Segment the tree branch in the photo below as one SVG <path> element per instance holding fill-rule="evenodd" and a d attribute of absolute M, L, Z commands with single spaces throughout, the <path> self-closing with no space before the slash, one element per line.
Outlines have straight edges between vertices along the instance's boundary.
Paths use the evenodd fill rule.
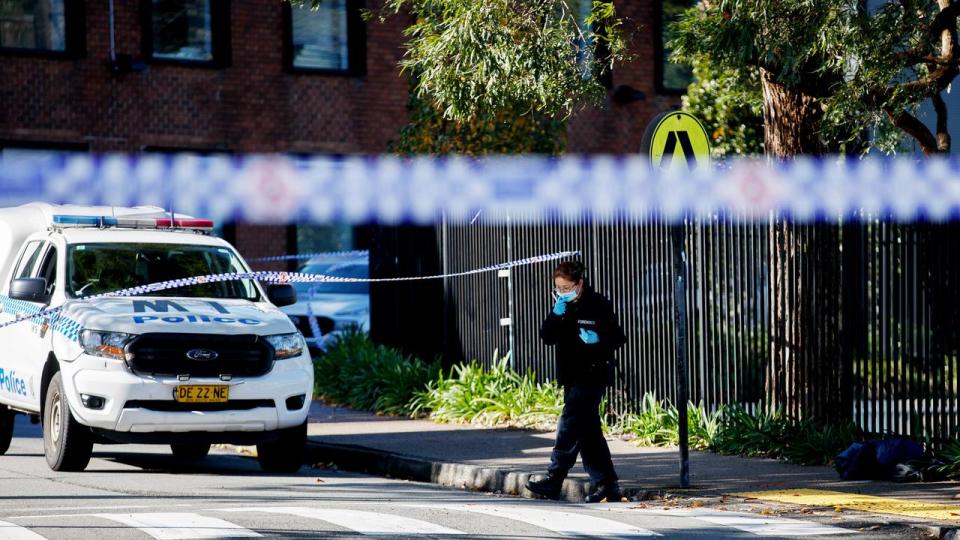
<path fill-rule="evenodd" d="M 883 109 L 893 125 L 902 130 L 911 136 L 917 141 L 925 155 L 929 155 L 938 153 L 938 148 L 937 141 L 931 131 L 918 119 L 913 115 L 905 111 L 895 112 L 889 108 Z"/>
<path fill-rule="evenodd" d="M 889 87 L 883 91 L 878 93 L 881 100 L 885 100 L 892 96 L 897 89 L 910 92 L 918 91 L 931 97 L 945 89 L 960 72 L 958 61 L 960 57 L 960 44 L 957 37 L 957 21 L 960 16 L 960 1 L 948 0 L 937 0 L 941 10 L 935 17 L 930 29 L 930 39 L 939 39 L 941 45 L 940 56 L 925 55 L 921 58 L 915 50 L 907 51 L 900 54 L 909 58 L 924 59 L 929 68 L 934 68 L 925 77 Z"/>
<path fill-rule="evenodd" d="M 939 2 L 941 10 L 935 17 L 930 29 L 930 34 L 931 38 L 937 38 L 945 31 L 950 31 L 956 34 L 956 26 L 958 17 L 960 17 L 960 2 L 956 2 L 949 0 L 942 0 Z"/>

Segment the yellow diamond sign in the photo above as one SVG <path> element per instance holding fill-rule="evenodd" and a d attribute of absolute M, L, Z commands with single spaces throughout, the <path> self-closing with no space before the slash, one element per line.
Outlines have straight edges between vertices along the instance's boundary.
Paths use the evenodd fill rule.
<path fill-rule="evenodd" d="M 708 167 L 710 159 L 710 141 L 704 126 L 693 116 L 680 110 L 659 114 L 648 126 L 643 139 L 643 151 L 650 156 L 652 167 L 663 170 L 691 170 Z"/>

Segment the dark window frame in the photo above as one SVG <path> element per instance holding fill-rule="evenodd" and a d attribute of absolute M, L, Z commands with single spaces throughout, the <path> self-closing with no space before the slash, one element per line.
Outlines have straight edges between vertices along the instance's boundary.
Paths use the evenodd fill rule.
<path fill-rule="evenodd" d="M 289 2 L 283 2 L 283 59 L 285 72 L 296 74 L 307 74 L 361 77 L 366 75 L 366 49 L 367 45 L 366 24 L 363 20 L 362 14 L 365 4 L 364 0 L 345 0 L 347 11 L 347 31 L 348 65 L 347 69 L 313 68 L 294 65 L 293 25 L 293 8 Z"/>
<path fill-rule="evenodd" d="M 60 142 L 37 141 L 27 140 L 16 140 L 0 139 L 0 152 L 5 149 L 9 148 L 44 151 L 89 152 L 90 149 L 88 143 Z"/>
<path fill-rule="evenodd" d="M 664 84 L 664 67 L 665 59 L 664 43 L 663 6 L 664 0 L 658 0 L 654 2 L 653 35 L 655 36 L 654 43 L 654 55 L 655 63 L 654 68 L 655 90 L 657 94 L 665 95 L 682 96 L 687 94 L 686 89 L 667 88 Z"/>
<path fill-rule="evenodd" d="M 153 41 L 154 37 L 153 28 L 153 15 L 152 0 L 141 0 L 140 6 L 142 43 L 141 47 L 144 61 L 151 65 L 165 65 L 191 67 L 221 69 L 230 67 L 232 62 L 231 19 L 231 0 L 208 0 L 210 4 L 212 60 L 197 60 L 154 57 Z"/>
<path fill-rule="evenodd" d="M 74 60 L 86 57 L 86 11 L 85 0 L 64 0 L 64 15 L 65 47 L 64 51 L 19 47 L 8 47 L 0 46 L 0 56 L 14 56 L 37 57 L 51 59 Z"/>

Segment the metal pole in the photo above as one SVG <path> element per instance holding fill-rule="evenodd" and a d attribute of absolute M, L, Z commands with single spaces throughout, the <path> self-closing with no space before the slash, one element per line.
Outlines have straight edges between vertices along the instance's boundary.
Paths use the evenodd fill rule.
<path fill-rule="evenodd" d="M 510 323 L 508 327 L 509 355 L 509 368 L 516 370 L 515 327 L 516 316 L 515 311 L 513 269 L 507 269 L 507 280 L 508 288 L 507 292 L 508 298 L 508 315 Z M 507 260 L 513 260 L 513 248 L 512 225 L 509 213 L 506 217 L 506 236 Z"/>
<path fill-rule="evenodd" d="M 686 264 L 685 241 L 685 225 L 682 221 L 680 224 L 671 225 L 673 258 L 675 281 L 675 321 L 677 388 L 678 429 L 680 453 L 680 487 L 685 488 L 689 487 L 688 413 L 687 407 L 689 391 L 688 387 L 687 328 L 686 293 Z"/>

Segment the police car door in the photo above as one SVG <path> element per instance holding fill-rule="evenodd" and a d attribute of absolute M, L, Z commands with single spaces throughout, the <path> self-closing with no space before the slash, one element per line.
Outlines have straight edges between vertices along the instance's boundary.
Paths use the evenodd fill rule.
<path fill-rule="evenodd" d="M 0 350 L 0 397 L 2 401 L 33 410 L 39 410 L 39 376 L 33 376 L 29 367 L 32 362 L 29 356 L 40 348 L 41 339 L 34 333 L 36 324 L 35 320 L 25 320 L 0 329 L 0 342 L 3 346 Z M 34 277 L 50 242 L 35 240 L 27 243 L 22 251 L 9 281 L 5 284 L 5 292 L 9 293 L 10 283 L 15 279 Z M 0 298 L 3 305 L 3 312 L 0 316 L 0 324 L 34 313 L 45 306 L 38 303 L 12 299 L 5 295 Z"/>

